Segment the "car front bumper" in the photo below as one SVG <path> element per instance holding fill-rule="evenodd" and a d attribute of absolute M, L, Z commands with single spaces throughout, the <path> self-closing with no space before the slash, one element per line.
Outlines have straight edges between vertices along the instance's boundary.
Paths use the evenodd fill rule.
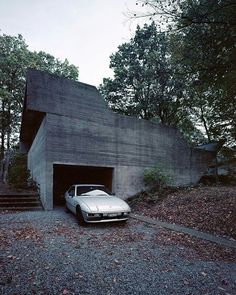
<path fill-rule="evenodd" d="M 84 221 L 88 223 L 94 223 L 105 222 L 122 221 L 126 221 L 129 217 L 129 213 L 131 212 L 123 212 L 105 213 L 91 213 L 81 212 L 83 213 Z"/>

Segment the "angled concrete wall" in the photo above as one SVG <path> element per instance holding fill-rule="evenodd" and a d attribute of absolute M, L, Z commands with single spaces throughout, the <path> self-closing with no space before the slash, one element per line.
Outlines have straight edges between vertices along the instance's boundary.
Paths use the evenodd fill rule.
<path fill-rule="evenodd" d="M 46 173 L 47 169 L 46 168 L 47 164 L 46 157 L 46 118 L 44 118 L 31 147 L 28 153 L 28 167 L 31 172 L 31 174 L 32 178 L 36 181 L 39 186 L 40 191 L 40 195 L 42 203 L 45 209 L 50 209 L 52 204 L 50 204 L 50 202 L 47 198 L 47 180 Z"/>
<path fill-rule="evenodd" d="M 27 87 L 21 134 L 22 142 L 29 146 L 29 166 L 35 179 L 39 182 L 44 206 L 47 209 L 52 209 L 53 164 L 69 164 L 87 166 L 114 167 L 114 192 L 124 199 L 136 193 L 144 188 L 142 177 L 145 168 L 157 165 L 165 169 L 172 177 L 174 185 L 186 185 L 197 182 L 207 168 L 207 164 L 211 158 L 211 153 L 191 148 L 189 146 L 177 129 L 113 113 L 109 108 L 95 87 L 81 83 L 71 81 L 37 71 L 30 70 L 27 77 Z M 31 129 L 31 136 L 26 136 L 27 126 L 26 122 L 30 122 L 34 119 L 35 129 Z"/>

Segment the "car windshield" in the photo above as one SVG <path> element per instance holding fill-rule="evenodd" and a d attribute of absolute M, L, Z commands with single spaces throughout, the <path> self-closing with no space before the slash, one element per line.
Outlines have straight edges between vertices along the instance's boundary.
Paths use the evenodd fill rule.
<path fill-rule="evenodd" d="M 110 197 L 110 195 L 105 192 L 101 190 L 96 190 L 98 189 L 94 190 L 81 194 L 81 196 L 96 197 Z"/>
<path fill-rule="evenodd" d="M 86 194 L 92 191 L 98 190 L 100 191 L 100 195 L 105 193 L 102 192 L 105 192 L 106 194 L 110 194 L 108 190 L 105 186 L 98 186 L 92 185 L 90 186 L 78 186 L 77 189 L 77 196 L 85 195 Z"/>

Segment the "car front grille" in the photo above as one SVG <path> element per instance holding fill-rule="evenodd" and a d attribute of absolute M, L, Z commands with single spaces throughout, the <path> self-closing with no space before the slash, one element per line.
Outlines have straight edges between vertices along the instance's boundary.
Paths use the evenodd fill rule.
<path fill-rule="evenodd" d="M 123 212 L 119 213 L 88 213 L 87 216 L 88 220 L 91 221 L 105 220 L 118 219 L 123 219 L 128 217 L 129 215 L 130 214 L 126 212 Z"/>

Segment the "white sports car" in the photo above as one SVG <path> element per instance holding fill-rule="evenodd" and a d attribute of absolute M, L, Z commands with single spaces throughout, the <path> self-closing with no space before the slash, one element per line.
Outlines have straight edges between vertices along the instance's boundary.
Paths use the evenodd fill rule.
<path fill-rule="evenodd" d="M 77 215 L 78 221 L 80 225 L 84 225 L 86 223 L 96 223 L 100 222 L 121 221 L 127 221 L 129 214 L 131 210 L 128 204 L 124 201 L 117 197 L 111 195 L 107 193 L 106 187 L 102 185 L 92 184 L 75 184 L 70 187 L 68 191 L 65 192 L 66 208 L 67 212 L 71 211 L 73 213 Z"/>

